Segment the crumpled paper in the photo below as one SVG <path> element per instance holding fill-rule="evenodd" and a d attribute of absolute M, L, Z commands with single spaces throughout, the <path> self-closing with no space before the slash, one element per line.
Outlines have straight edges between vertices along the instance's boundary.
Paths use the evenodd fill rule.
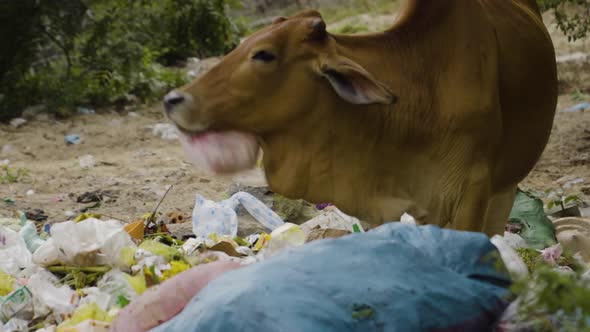
<path fill-rule="evenodd" d="M 196 197 L 196 201 L 192 216 L 193 231 L 196 236 L 202 238 L 207 238 L 210 234 L 227 235 L 234 237 L 237 235 L 238 225 L 237 208 L 241 205 L 258 221 L 264 226 L 272 231 L 284 224 L 284 221 L 273 211 L 253 196 L 245 192 L 238 192 L 228 199 L 218 202 L 206 199 L 197 193 Z"/>

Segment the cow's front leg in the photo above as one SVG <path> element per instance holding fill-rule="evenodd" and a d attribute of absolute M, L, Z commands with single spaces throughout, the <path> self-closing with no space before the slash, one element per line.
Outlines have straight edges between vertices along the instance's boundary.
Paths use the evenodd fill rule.
<path fill-rule="evenodd" d="M 488 166 L 481 163 L 472 168 L 465 187 L 458 203 L 457 209 L 451 225 L 453 229 L 465 231 L 481 232 L 484 226 L 491 193 L 491 189 L 490 174 Z"/>

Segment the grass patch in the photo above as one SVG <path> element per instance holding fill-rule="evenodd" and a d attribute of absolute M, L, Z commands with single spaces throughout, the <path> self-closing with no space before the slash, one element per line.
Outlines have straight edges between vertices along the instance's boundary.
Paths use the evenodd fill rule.
<path fill-rule="evenodd" d="M 326 21 L 332 23 L 342 20 L 349 17 L 364 14 L 383 15 L 392 13 L 398 9 L 401 1 L 381 0 L 372 1 L 362 0 L 357 0 L 353 6 L 339 6 L 320 8 L 319 10 Z"/>
<path fill-rule="evenodd" d="M 340 28 L 333 31 L 334 33 L 341 34 L 354 34 L 364 32 L 368 32 L 369 28 L 365 25 L 356 23 L 351 23 L 345 25 Z"/>
<path fill-rule="evenodd" d="M 30 173 L 28 169 L 22 168 L 12 168 L 7 165 L 2 165 L 0 168 L 0 183 L 4 184 L 11 183 L 15 183 L 20 182 L 29 178 Z"/>

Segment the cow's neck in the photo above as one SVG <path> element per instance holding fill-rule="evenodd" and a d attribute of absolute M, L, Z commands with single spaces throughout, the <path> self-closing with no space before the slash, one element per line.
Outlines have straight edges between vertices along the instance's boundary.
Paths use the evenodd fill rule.
<path fill-rule="evenodd" d="M 443 136 L 440 132 L 446 129 L 435 127 L 437 113 L 435 95 L 437 80 L 436 73 L 443 58 L 438 57 L 437 48 L 444 47 L 444 39 L 427 35 L 438 32 L 433 30 L 446 10 L 420 7 L 437 1 L 414 0 L 396 27 L 387 32 L 367 37 L 335 36 L 338 53 L 359 63 L 377 78 L 390 86 L 399 99 L 398 104 L 365 106 L 351 105 L 335 97 L 335 93 L 319 96 L 315 106 L 323 112 L 313 112 L 277 135 L 269 135 L 263 139 L 262 146 L 265 151 L 264 163 L 270 188 L 289 197 L 305 199 L 312 202 L 330 202 L 350 208 L 346 212 L 364 219 L 383 221 L 389 217 L 374 215 L 373 210 L 393 217 L 407 211 L 422 213 L 423 209 L 413 201 L 412 197 L 429 196 L 429 192 L 415 193 L 416 190 L 428 191 L 429 184 L 436 180 L 426 177 L 430 172 L 416 168 L 412 165 L 428 165 L 428 158 L 432 151 L 424 151 L 430 140 Z M 409 25 L 429 21 L 422 30 L 415 27 L 410 29 Z M 407 15 L 419 15 L 421 20 L 408 20 Z M 393 208 L 389 211 L 382 206 L 389 204 Z"/>

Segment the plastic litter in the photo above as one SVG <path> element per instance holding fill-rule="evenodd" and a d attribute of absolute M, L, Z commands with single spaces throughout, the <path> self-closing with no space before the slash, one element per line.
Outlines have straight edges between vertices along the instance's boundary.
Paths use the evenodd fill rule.
<path fill-rule="evenodd" d="M 0 271 L 0 297 L 3 297 L 9 294 L 14 290 L 15 284 L 15 280 L 12 276 L 1 270 Z"/>
<path fill-rule="evenodd" d="M 2 327 L 1 325 L 0 327 L 0 331 L 7 332 L 18 332 L 29 331 L 28 325 L 28 321 L 21 319 L 16 318 L 12 318 Z"/>
<path fill-rule="evenodd" d="M 323 239 L 330 238 L 336 238 L 351 234 L 350 232 L 346 230 L 336 229 L 325 229 L 318 228 L 311 230 L 312 231 L 308 234 L 307 235 L 306 242 L 310 242 Z"/>
<path fill-rule="evenodd" d="M 232 257 L 241 257 L 241 255 L 231 243 L 223 241 L 222 241 L 208 248 L 208 250 L 215 251 L 219 251 L 224 253 Z"/>
<path fill-rule="evenodd" d="M 25 214 L 26 219 L 37 221 L 44 221 L 48 219 L 48 217 L 43 210 L 39 209 L 31 209 L 33 210 L 26 211 Z"/>
<path fill-rule="evenodd" d="M 183 311 L 171 320 L 155 328 L 152 332 L 175 331 L 255 331 L 259 332 L 280 331 L 321 331 L 325 332 L 356 331 L 488 331 L 509 304 L 504 298 L 509 294 L 510 279 L 508 274 L 497 267 L 502 265 L 497 251 L 484 234 L 444 230 L 434 226 L 415 226 L 398 223 L 389 223 L 363 234 L 354 234 L 341 238 L 318 241 L 283 252 L 267 260 L 226 273 L 212 281 L 191 300 Z M 139 325 L 142 320 L 127 315 L 116 318 Z M 118 331 L 140 331 L 138 328 Z M 183 288 L 175 287 L 175 293 Z"/>
<path fill-rule="evenodd" d="M 121 304 L 121 297 L 125 298 L 125 300 L 130 301 L 134 300 L 138 295 L 144 292 L 146 288 L 145 279 L 142 274 L 135 277 L 115 269 L 105 274 L 97 284 L 98 289 L 102 292 L 109 295 L 109 300 L 106 306 L 100 306 L 105 310 L 114 306 L 122 307 Z"/>
<path fill-rule="evenodd" d="M 108 332 L 110 327 L 109 323 L 113 321 L 114 317 L 104 310 L 99 307 L 96 303 L 80 306 L 74 313 L 71 318 L 58 325 L 57 332 L 83 332 L 90 331 L 88 332 L 104 331 Z M 93 323 L 97 325 L 99 326 L 93 326 Z"/>
<path fill-rule="evenodd" d="M 523 248 L 527 248 L 528 246 L 526 242 L 520 235 L 509 232 L 505 232 L 503 238 L 507 245 L 514 249 Z"/>
<path fill-rule="evenodd" d="M 553 222 L 556 229 L 556 236 L 558 241 L 566 251 L 570 251 L 572 253 L 579 253 L 586 263 L 590 263 L 590 218 L 583 218 L 569 217 L 555 220 Z"/>
<path fill-rule="evenodd" d="M 0 227 L 0 269 L 13 276 L 17 274 L 22 269 L 32 266 L 32 257 L 23 238 L 16 232 L 4 227 Z"/>
<path fill-rule="evenodd" d="M 185 241 L 181 248 L 181 252 L 186 255 L 190 255 L 202 245 L 204 241 L 203 239 L 190 238 L 186 241 Z"/>
<path fill-rule="evenodd" d="M 32 303 L 33 299 L 32 295 L 29 289 L 25 286 L 20 288 L 19 288 L 6 297 L 0 301 L 0 320 L 3 322 L 7 322 L 14 317 L 24 319 L 28 318 L 32 318 L 33 307 Z"/>
<path fill-rule="evenodd" d="M 360 222 L 357 218 L 347 215 L 334 206 L 328 206 L 317 216 L 301 225 L 301 228 L 307 235 L 315 228 L 319 226 L 322 229 L 337 229 L 346 230 L 352 233 L 359 232 L 365 232 Z"/>
<path fill-rule="evenodd" d="M 79 295 L 81 299 L 77 302 L 78 307 L 95 303 L 102 309 L 106 311 L 110 308 L 111 304 L 112 296 L 97 287 L 87 287 L 77 290 L 77 295 Z M 114 302 L 113 305 L 117 305 L 117 301 Z M 99 280 L 102 281 L 103 277 Z"/>
<path fill-rule="evenodd" d="M 77 110 L 78 114 L 85 115 L 91 115 L 96 114 L 95 110 L 87 108 L 82 107 L 78 107 Z"/>
<path fill-rule="evenodd" d="M 240 267 L 240 263 L 225 259 L 203 265 L 196 266 L 185 272 L 165 281 L 158 286 L 150 288 L 143 294 L 134 301 L 121 310 L 113 322 L 111 332 L 133 332 L 146 331 L 170 319 L 180 312 L 195 294 L 197 293 L 211 281 L 226 272 Z M 190 331 L 188 330 L 167 330 L 170 331 Z"/>
<path fill-rule="evenodd" d="M 26 221 L 26 222 L 19 232 L 19 234 L 23 239 L 28 249 L 32 253 L 36 251 L 45 241 L 39 237 L 37 232 L 37 228 L 34 223 L 30 221 Z"/>
<path fill-rule="evenodd" d="M 51 313 L 53 313 L 58 319 L 60 315 L 72 313 L 75 308 L 75 302 L 77 298 L 76 294 L 68 285 L 56 286 L 58 279 L 52 274 L 46 270 L 39 269 L 36 273 L 30 277 L 27 286 L 32 294 L 35 313 L 35 317 L 42 317 Z"/>
<path fill-rule="evenodd" d="M 417 223 L 414 217 L 408 214 L 409 213 L 405 213 L 401 216 L 400 221 L 402 223 L 416 225 L 417 225 Z"/>
<path fill-rule="evenodd" d="M 561 112 L 576 112 L 590 110 L 590 103 L 586 102 L 582 102 L 584 103 L 580 103 L 568 108 L 562 109 Z"/>
<path fill-rule="evenodd" d="M 66 135 L 64 138 L 66 143 L 69 145 L 76 145 L 80 143 L 81 142 L 81 138 L 79 135 L 75 134 L 69 134 L 71 135 Z"/>
<path fill-rule="evenodd" d="M 93 155 L 85 155 L 79 159 L 79 164 L 82 169 L 90 169 L 96 166 L 96 161 Z"/>
<path fill-rule="evenodd" d="M 527 266 L 522 259 L 512 247 L 508 243 L 503 236 L 495 235 L 489 240 L 494 244 L 498 250 L 506 267 L 514 279 L 519 280 L 528 277 L 529 273 Z"/>
<path fill-rule="evenodd" d="M 144 239 L 145 222 L 141 219 L 126 225 L 124 228 L 127 233 L 134 239 L 139 241 Z"/>
<path fill-rule="evenodd" d="M 139 254 L 139 250 L 142 250 L 152 254 L 157 255 L 163 258 L 167 263 L 179 257 L 179 252 L 175 249 L 160 242 L 156 240 L 146 240 L 139 245 L 138 249 L 138 253 L 135 255 L 141 256 L 146 254 L 140 253 Z"/>
<path fill-rule="evenodd" d="M 286 249 L 301 246 L 306 243 L 307 235 L 303 231 L 300 226 L 290 223 L 286 223 L 275 230 L 270 234 L 270 239 L 267 245 L 262 249 L 258 255 L 258 258 L 265 259 L 278 253 Z"/>
<path fill-rule="evenodd" d="M 10 121 L 10 125 L 14 128 L 18 128 L 22 126 L 27 123 L 27 120 L 23 118 L 15 118 Z"/>
<path fill-rule="evenodd" d="M 171 140 L 175 140 L 179 138 L 178 131 L 176 127 L 174 125 L 166 123 L 159 123 L 152 126 L 149 126 L 152 130 L 153 135 L 161 137 L 162 139 Z"/>
<path fill-rule="evenodd" d="M 121 257 L 121 251 L 128 246 L 135 247 L 134 243 L 119 222 L 112 220 L 104 221 L 93 218 L 89 218 L 78 222 L 68 221 L 55 224 L 51 227 L 51 237 L 37 249 L 33 255 L 33 260 L 37 265 L 48 266 L 60 263 L 77 266 L 88 266 L 105 265 L 124 269 L 129 268 Z"/>
<path fill-rule="evenodd" d="M 21 221 L 20 219 L 14 218 L 1 218 L 0 216 L 0 227 L 2 227 L 18 232 L 22 228 Z"/>
<path fill-rule="evenodd" d="M 513 207 L 509 216 L 509 222 L 520 224 L 522 228 L 519 234 L 531 248 L 538 249 L 542 249 L 556 244 L 555 229 L 549 218 L 545 215 L 543 204 L 541 200 L 528 193 L 518 190 Z"/>
<path fill-rule="evenodd" d="M 163 271 L 171 269 L 171 265 L 167 262 L 165 258 L 159 255 L 154 254 L 146 250 L 138 249 L 135 254 L 134 258 L 137 263 L 130 268 L 133 274 L 143 271 L 145 267 L 148 271 L 153 271 L 158 278 L 163 278 Z"/>
<path fill-rule="evenodd" d="M 32 189 L 28 189 L 30 190 L 27 190 L 25 194 L 28 196 L 31 196 L 35 194 L 35 191 Z"/>
<path fill-rule="evenodd" d="M 563 253 L 563 249 L 559 243 L 555 245 L 544 249 L 543 250 L 539 250 L 541 254 L 541 258 L 546 262 L 551 264 L 552 265 L 557 265 L 557 261 L 561 256 Z"/>
<path fill-rule="evenodd" d="M 8 204 L 14 205 L 15 203 L 15 201 L 13 199 L 9 198 L 4 198 L 3 201 Z"/>
<path fill-rule="evenodd" d="M 218 202 L 211 201 L 198 194 L 196 196 L 196 201 L 192 216 L 193 233 L 198 237 L 205 238 L 212 234 L 225 235 L 236 237 L 238 230 L 238 218 L 236 212 L 239 205 L 242 205 L 252 216 L 255 219 L 268 229 L 273 230 L 284 224 L 283 220 L 273 211 L 260 201 L 250 194 L 243 192 L 238 192 L 228 199 Z"/>

